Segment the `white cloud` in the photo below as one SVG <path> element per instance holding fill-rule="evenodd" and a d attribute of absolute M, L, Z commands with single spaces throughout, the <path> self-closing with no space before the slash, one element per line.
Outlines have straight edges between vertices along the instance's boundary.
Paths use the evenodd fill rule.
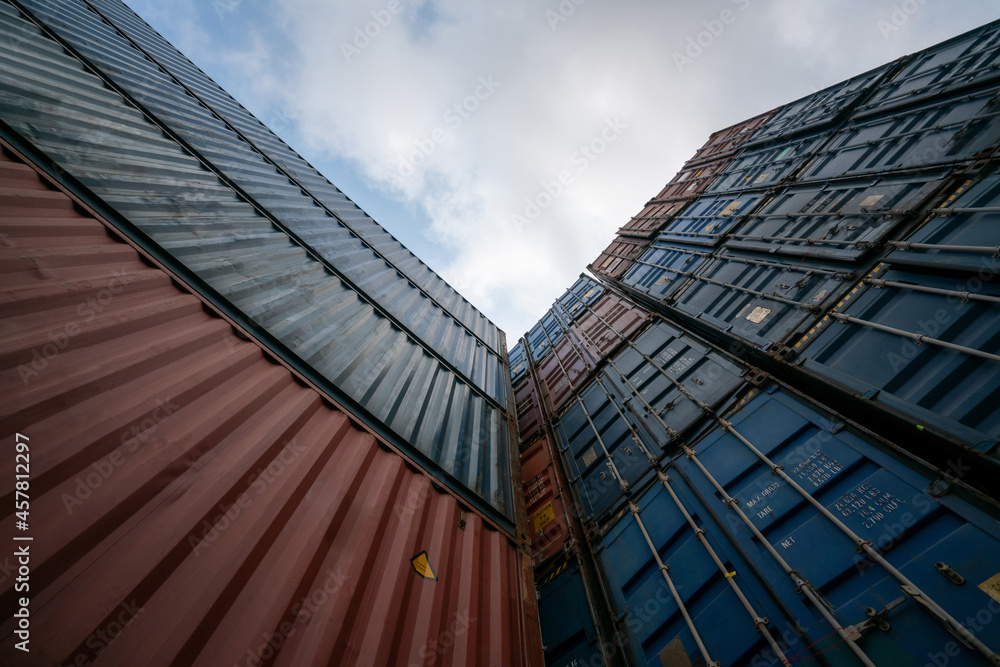
<path fill-rule="evenodd" d="M 237 47 L 221 52 L 212 44 L 179 43 L 193 59 L 210 58 L 249 93 L 248 108 L 288 109 L 310 154 L 343 157 L 357 164 L 374 190 L 422 209 L 431 222 L 425 232 L 452 259 L 436 270 L 505 330 L 512 344 L 610 241 L 617 229 L 642 208 L 711 132 L 991 19 L 990 3 L 967 2 L 963 10 L 939 11 L 942 0 L 925 0 L 902 29 L 884 38 L 876 23 L 893 12 L 893 1 L 715 0 L 700 3 L 593 0 L 423 0 L 399 0 L 402 11 L 391 16 L 389 1 L 328 3 L 324 0 L 275 0 Z M 607 120 L 618 116 L 628 125 L 585 170 L 572 157 L 580 146 L 600 136 Z M 511 217 L 525 212 L 528 198 L 545 203 L 544 184 L 557 180 L 561 171 L 569 171 L 573 181 L 528 225 L 516 230 Z M 481 76 L 500 83 L 458 122 L 447 111 L 482 90 Z M 428 154 L 408 177 L 400 178 L 400 163 L 422 146 Z M 707 29 L 700 52 L 679 70 L 677 57 Z M 232 21 L 191 28 L 193 34 L 236 30 Z M 179 20 L 158 13 L 147 17 L 153 22 Z M 367 26 L 372 36 L 352 42 Z M 249 1 L 232 11 L 251 13 Z M 395 220 L 380 221 L 392 232 Z M 344 43 L 356 49 L 345 56 Z"/>

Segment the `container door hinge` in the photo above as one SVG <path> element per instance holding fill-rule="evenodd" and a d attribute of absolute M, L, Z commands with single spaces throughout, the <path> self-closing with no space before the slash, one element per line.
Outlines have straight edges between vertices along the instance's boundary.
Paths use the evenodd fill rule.
<path fill-rule="evenodd" d="M 925 608 L 926 611 L 945 627 L 946 630 L 968 648 L 975 649 L 976 647 L 969 643 L 957 630 L 952 624 L 947 616 L 942 613 L 940 609 L 923 595 L 922 592 L 907 585 L 900 586 L 903 593 Z"/>

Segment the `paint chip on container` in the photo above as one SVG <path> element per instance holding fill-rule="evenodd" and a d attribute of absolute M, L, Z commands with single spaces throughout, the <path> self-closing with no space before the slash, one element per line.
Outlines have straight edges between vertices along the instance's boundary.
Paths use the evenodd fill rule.
<path fill-rule="evenodd" d="M 585 467 L 589 467 L 597 458 L 597 454 L 593 448 L 589 448 L 583 455 L 582 459 Z"/>
<path fill-rule="evenodd" d="M 426 579 L 437 581 L 437 577 L 431 565 L 426 551 L 422 551 L 409 560 L 415 572 L 420 576 Z"/>
<path fill-rule="evenodd" d="M 761 307 L 756 307 L 747 315 L 745 319 L 755 324 L 761 323 L 772 310 Z"/>

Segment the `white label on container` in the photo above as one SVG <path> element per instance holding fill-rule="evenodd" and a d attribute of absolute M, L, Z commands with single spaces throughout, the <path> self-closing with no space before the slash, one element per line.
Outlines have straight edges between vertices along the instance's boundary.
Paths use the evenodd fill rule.
<path fill-rule="evenodd" d="M 760 175 L 754 182 L 754 184 L 758 184 L 766 180 L 771 176 L 770 172 L 766 172 L 766 173 Z"/>
<path fill-rule="evenodd" d="M 877 204 L 885 195 L 873 195 L 864 199 L 859 205 L 861 207 L 871 207 Z"/>
<path fill-rule="evenodd" d="M 772 310 L 761 307 L 757 307 L 744 319 L 756 324 L 760 324 Z"/>
<path fill-rule="evenodd" d="M 585 451 L 582 458 L 585 467 L 589 467 L 597 458 L 597 454 L 593 448 L 589 448 L 589 449 Z"/>
<path fill-rule="evenodd" d="M 661 286 L 667 283 L 670 279 L 669 275 L 664 275 L 659 278 L 655 283 L 657 286 Z"/>
<path fill-rule="evenodd" d="M 828 291 L 824 289 L 819 292 L 813 297 L 812 302 L 816 303 L 820 302 L 826 295 Z"/>

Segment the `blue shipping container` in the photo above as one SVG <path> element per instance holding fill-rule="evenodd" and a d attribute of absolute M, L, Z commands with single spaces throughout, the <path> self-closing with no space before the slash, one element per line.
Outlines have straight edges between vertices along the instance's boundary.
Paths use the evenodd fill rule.
<path fill-rule="evenodd" d="M 599 637 L 587 598 L 578 564 L 568 561 L 555 569 L 538 584 L 538 609 L 546 667 L 600 667 L 605 664 Z"/>

